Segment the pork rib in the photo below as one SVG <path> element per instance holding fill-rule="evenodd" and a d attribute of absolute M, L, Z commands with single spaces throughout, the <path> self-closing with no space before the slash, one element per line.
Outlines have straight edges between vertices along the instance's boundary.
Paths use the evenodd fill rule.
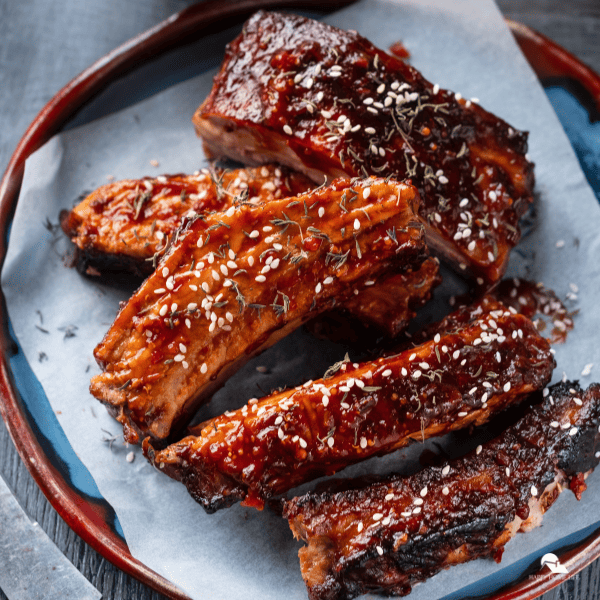
<path fill-rule="evenodd" d="M 138 276 L 147 276 L 153 272 L 160 252 L 185 218 L 189 219 L 200 213 L 224 211 L 236 203 L 249 202 L 254 204 L 302 194 L 315 185 L 305 176 L 274 165 L 263 165 L 262 167 L 230 170 L 217 169 L 211 170 L 205 169 L 190 176 L 180 175 L 119 181 L 97 189 L 72 210 L 61 212 L 61 225 L 76 247 L 75 264 L 80 272 L 90 274 L 129 271 Z M 350 299 L 342 309 L 364 323 L 373 325 L 390 337 L 394 337 L 407 327 L 416 310 L 429 300 L 433 289 L 440 282 L 438 264 L 431 257 L 417 270 L 388 276 Z"/>
<path fill-rule="evenodd" d="M 142 433 L 162 442 L 183 426 L 201 403 L 246 361 L 300 325 L 390 271 L 417 268 L 427 256 L 422 226 L 414 214 L 420 200 L 414 186 L 374 178 L 360 181 L 341 180 L 306 194 L 261 205 L 241 204 L 222 212 L 198 217 L 181 230 L 155 272 L 146 281 L 122 309 L 94 355 L 104 372 L 92 379 L 91 392 L 107 406 L 123 425 L 126 439 L 135 444 Z"/>
<path fill-rule="evenodd" d="M 164 248 L 165 242 L 180 226 L 184 218 L 192 218 L 195 214 L 227 209 L 235 203 L 244 201 L 257 202 L 292 196 L 308 191 L 314 184 L 304 176 L 273 165 L 265 165 L 259 168 L 227 170 L 217 169 L 211 171 L 204 169 L 192 175 L 183 175 L 148 177 L 137 180 L 123 180 L 100 187 L 70 211 L 61 212 L 61 227 L 77 247 L 77 266 L 81 272 L 90 272 L 89 267 L 100 272 L 129 270 L 139 275 L 149 275 L 155 267 L 151 259 L 160 248 Z"/>
<path fill-rule="evenodd" d="M 345 467 L 373 456 L 386 454 L 409 443 L 487 421 L 493 413 L 518 402 L 526 395 L 544 386 L 550 379 L 554 363 L 548 342 L 539 335 L 530 320 L 485 297 L 456 328 L 457 318 L 441 323 L 435 339 L 402 353 L 361 364 L 343 363 L 335 375 L 258 400 L 252 400 L 242 408 L 207 421 L 193 429 L 194 434 L 156 453 L 148 442 L 143 446 L 151 461 L 168 475 L 183 482 L 192 496 L 209 512 L 241 500 L 261 509 L 265 500 L 319 476 L 330 475 Z"/>
<path fill-rule="evenodd" d="M 361 485 L 336 493 L 308 494 L 286 503 L 284 512 L 296 537 L 309 543 L 299 551 L 302 574 L 311 600 L 348 600 L 363 593 L 376 592 L 392 595 L 407 595 L 415 584 L 454 564 L 489 556 L 499 562 L 506 543 L 519 531 L 527 531 L 540 524 L 542 516 L 566 486 L 579 498 L 585 487 L 584 476 L 598 464 L 600 444 L 600 385 L 592 384 L 585 393 L 577 384 L 565 383 L 550 388 L 548 396 L 503 434 L 464 457 L 441 466 L 430 467 L 409 477 L 390 477 L 373 484 Z"/>
<path fill-rule="evenodd" d="M 420 213 L 427 224 L 428 245 L 460 271 L 491 282 L 501 279 L 511 250 L 519 240 L 518 220 L 532 200 L 533 166 L 526 158 L 527 136 L 475 104 L 426 81 L 412 66 L 380 50 L 355 32 L 348 32 L 298 16 L 259 12 L 246 23 L 242 32 L 229 46 L 211 92 L 192 119 L 209 155 L 230 157 L 250 165 L 275 161 L 300 171 L 320 183 L 326 176 L 391 175 L 399 179 L 410 178 L 423 198 Z"/>

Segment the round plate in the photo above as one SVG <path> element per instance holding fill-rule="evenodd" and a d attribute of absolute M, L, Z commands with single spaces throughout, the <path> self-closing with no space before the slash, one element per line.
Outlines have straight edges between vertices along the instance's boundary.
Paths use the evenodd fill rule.
<path fill-rule="evenodd" d="M 2 294 L 0 346 L 0 412 L 19 453 L 31 474 L 57 512 L 77 534 L 114 565 L 172 599 L 189 600 L 179 589 L 131 556 L 114 512 L 98 491 L 90 475 L 71 449 L 47 402 L 32 402 L 43 393 L 37 384 L 16 385 L 33 376 L 11 333 L 4 298 Z M 26 158 L 70 122 L 86 103 L 118 78 L 144 63 L 185 45 L 202 33 L 240 21 L 259 8 L 301 8 L 317 10 L 333 10 L 348 4 L 349 0 L 279 0 L 240 0 L 228 3 L 220 0 L 209 0 L 186 9 L 124 44 L 92 65 L 58 92 L 42 110 L 25 133 L 13 155 L 0 185 L 0 263 L 4 262 L 9 227 L 18 199 Z M 582 102 L 594 117 L 600 114 L 600 77 L 557 44 L 521 24 L 509 21 L 509 26 L 528 60 L 544 84 L 585 92 Z M 509 586 L 489 598 L 506 600 L 534 598 L 558 585 L 600 556 L 600 530 L 590 531 L 587 539 L 560 554 L 560 560 L 568 569 L 568 575 L 553 575 L 546 569 Z M 600 199 L 600 183 L 587 176 Z M 563 101 L 548 94 L 555 105 Z M 577 149 L 581 162 L 583 150 Z"/>

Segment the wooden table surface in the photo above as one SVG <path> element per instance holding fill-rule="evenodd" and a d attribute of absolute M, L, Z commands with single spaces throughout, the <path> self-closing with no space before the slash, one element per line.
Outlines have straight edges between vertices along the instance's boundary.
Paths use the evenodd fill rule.
<path fill-rule="evenodd" d="M 92 3 L 79 0 L 19 0 L 0 0 L 0 80 L 3 84 L 0 100 L 0 172 L 4 171 L 12 152 L 29 123 L 56 91 L 96 59 L 126 40 L 193 2 L 189 0 L 96 0 Z M 27 471 L 16 451 L 4 424 L 0 418 L 0 472 L 29 516 L 39 524 L 73 564 L 100 590 L 105 600 L 157 600 L 165 598 L 119 570 L 92 549 L 70 530 L 47 501 Z M 507 17 L 521 22 L 545 34 L 600 72 L 600 0 L 571 0 L 567 2 L 552 0 L 498 0 L 499 7 Z M 600 598 L 600 559 L 564 584 L 543 596 L 541 600 L 590 600 Z M 102 15 L 104 26 L 100 29 L 96 26 L 98 15 Z M 0 589 L 0 600 L 7 600 L 6 596 Z"/>

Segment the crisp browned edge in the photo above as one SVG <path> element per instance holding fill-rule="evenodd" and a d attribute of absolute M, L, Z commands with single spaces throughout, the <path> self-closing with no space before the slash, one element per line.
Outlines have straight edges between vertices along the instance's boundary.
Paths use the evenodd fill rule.
<path fill-rule="evenodd" d="M 6 256 L 7 232 L 15 209 L 23 177 L 25 160 L 64 126 L 84 104 L 120 76 L 167 51 L 183 45 L 210 26 L 229 25 L 236 19 L 242 19 L 260 8 L 304 8 L 331 10 L 350 4 L 352 0 L 238 0 L 231 2 L 209 0 L 183 10 L 120 46 L 96 62 L 60 90 L 45 106 L 30 125 L 13 154 L 0 184 L 0 267 Z M 101 507 L 80 497 L 52 465 L 28 423 L 23 405 L 13 379 L 8 360 L 12 350 L 4 295 L 0 290 L 0 412 L 18 452 L 30 473 L 52 505 L 75 533 L 116 566 L 156 590 L 176 600 L 189 600 L 188 596 L 171 583 L 131 556 L 128 547 L 107 523 Z M 540 78 L 552 76 L 569 77 L 578 81 L 589 91 L 600 109 L 600 77 L 575 57 L 549 39 L 519 23 L 508 21 L 509 26 L 526 57 Z M 596 531 L 577 547 L 560 555 L 561 562 L 569 569 L 566 575 L 552 575 L 547 568 L 491 596 L 488 600 L 532 600 L 563 582 L 600 556 L 600 531 Z"/>

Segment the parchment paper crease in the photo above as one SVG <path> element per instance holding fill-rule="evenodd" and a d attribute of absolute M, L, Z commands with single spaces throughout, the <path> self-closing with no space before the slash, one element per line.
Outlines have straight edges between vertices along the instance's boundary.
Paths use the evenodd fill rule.
<path fill-rule="evenodd" d="M 85 279 L 62 264 L 66 244 L 43 227 L 47 216 L 54 223 L 61 208 L 70 208 L 81 192 L 106 183 L 109 175 L 118 179 L 163 173 L 191 172 L 203 165 L 202 147 L 190 124 L 191 114 L 211 89 L 212 72 L 174 87 L 132 107 L 56 137 L 29 159 L 1 279 L 14 331 L 71 444 L 118 515 L 132 554 L 195 598 L 296 599 L 307 598 L 297 559 L 298 543 L 294 542 L 285 521 L 267 511 L 261 513 L 237 506 L 208 517 L 182 487 L 151 468 L 137 450 L 133 464 L 126 461 L 128 450 L 120 440 L 109 446 L 102 429 L 119 435 L 119 427 L 88 393 L 89 377 L 97 371 L 91 352 L 110 325 L 127 291 Z M 556 380 L 564 373 L 578 379 L 585 364 L 594 363 L 591 377 L 583 377 L 582 384 L 590 383 L 600 371 L 598 288 L 600 281 L 600 210 L 547 98 L 491 0 L 367 0 L 326 19 L 333 24 L 358 31 L 383 48 L 401 39 L 410 50 L 413 64 L 431 81 L 474 98 L 516 127 L 530 131 L 530 156 L 536 164 L 538 200 L 534 227 L 515 254 L 510 273 L 542 281 L 564 298 L 573 283 L 577 286 L 575 330 L 564 346 L 558 346 Z M 509 543 L 501 566 L 489 561 L 477 561 L 448 570 L 415 589 L 411 598 L 439 598 L 497 572 L 518 561 L 535 562 L 545 547 L 600 520 L 600 475 L 598 471 L 589 480 L 590 489 L 579 503 L 566 491 L 547 515 L 542 527 Z M 344 348 L 323 344 L 315 354 L 315 342 L 307 333 L 299 332 L 250 364 L 222 390 L 205 413 L 216 414 L 228 406 L 238 406 L 265 389 L 321 375 L 327 365 L 343 357 Z M 397 455 L 351 471 L 399 467 Z M 453 291 L 451 279 L 437 295 L 438 302 Z M 256 373 L 256 364 L 269 365 L 271 374 Z M 490 591 L 500 580 L 492 580 L 480 592 Z M 160 168 L 149 166 L 151 158 L 160 161 Z M 65 336 L 70 326 L 75 336 Z"/>

